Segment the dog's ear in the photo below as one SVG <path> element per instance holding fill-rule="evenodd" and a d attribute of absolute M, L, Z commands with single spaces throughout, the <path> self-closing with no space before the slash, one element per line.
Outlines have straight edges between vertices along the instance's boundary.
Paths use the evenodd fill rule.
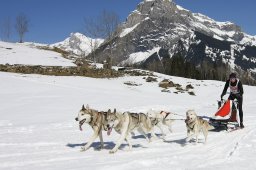
<path fill-rule="evenodd" d="M 89 109 L 89 105 L 87 103 L 86 107 L 87 111 Z"/>
<path fill-rule="evenodd" d="M 114 113 L 116 113 L 116 107 L 114 110 Z"/>
<path fill-rule="evenodd" d="M 111 113 L 111 109 L 108 109 L 107 114 Z"/>
<path fill-rule="evenodd" d="M 82 110 L 85 110 L 85 108 L 83 104 L 82 106 Z"/>

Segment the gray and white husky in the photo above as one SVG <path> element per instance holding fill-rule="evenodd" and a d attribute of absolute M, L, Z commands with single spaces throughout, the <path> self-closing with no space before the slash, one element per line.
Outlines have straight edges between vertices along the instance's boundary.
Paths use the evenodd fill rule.
<path fill-rule="evenodd" d="M 105 119 L 105 114 L 102 112 L 98 112 L 97 110 L 91 109 L 90 109 L 88 104 L 85 109 L 84 104 L 78 114 L 78 116 L 74 119 L 79 122 L 79 127 L 82 132 L 82 125 L 85 123 L 89 124 L 92 128 L 94 132 L 92 136 L 89 139 L 86 145 L 85 145 L 81 147 L 81 151 L 86 151 L 91 145 L 95 140 L 98 136 L 100 138 L 101 148 L 101 150 L 104 146 L 103 140 L 102 133 L 103 124 Z"/>
<path fill-rule="evenodd" d="M 207 142 L 208 130 L 214 129 L 213 128 L 213 126 L 212 126 L 205 120 L 197 116 L 196 112 L 193 110 L 188 110 L 186 113 L 186 119 L 185 121 L 187 129 L 187 136 L 186 140 L 187 142 L 191 140 L 192 136 L 195 135 L 196 137 L 196 143 L 198 143 L 198 137 L 200 132 L 202 131 L 205 138 L 205 143 Z"/>
<path fill-rule="evenodd" d="M 116 112 L 116 108 L 113 112 L 107 113 L 106 118 L 106 122 L 107 122 L 106 126 L 109 136 L 111 132 L 113 128 L 114 128 L 117 133 L 121 134 L 120 138 L 117 141 L 115 147 L 109 152 L 111 153 L 115 153 L 123 142 L 125 140 L 127 141 L 130 149 L 132 149 L 132 145 L 130 139 L 131 139 L 130 134 L 135 130 L 139 130 L 137 131 L 144 135 L 147 140 L 149 141 L 151 140 L 147 137 L 147 133 L 151 133 L 152 137 L 156 138 L 156 136 L 153 132 L 152 134 L 153 126 L 151 122 L 151 121 L 145 114 L 141 113 L 134 113 L 126 112 L 122 113 Z"/>

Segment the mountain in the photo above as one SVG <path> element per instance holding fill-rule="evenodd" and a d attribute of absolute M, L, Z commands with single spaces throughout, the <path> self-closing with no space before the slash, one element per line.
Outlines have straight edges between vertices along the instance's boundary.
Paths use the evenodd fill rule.
<path fill-rule="evenodd" d="M 158 55 L 160 50 L 162 54 L 168 54 L 167 57 L 171 58 L 178 54 L 183 56 L 186 62 L 189 62 L 195 65 L 195 67 L 200 67 L 205 62 L 212 65 L 218 65 L 221 63 L 229 67 L 229 70 L 238 70 L 253 76 L 256 78 L 256 36 L 245 34 L 239 26 L 231 22 L 218 22 L 202 14 L 197 13 L 193 13 L 185 9 L 169 0 L 143 0 L 137 7 L 127 18 L 125 22 L 116 30 L 115 34 L 110 40 L 103 43 L 97 50 L 97 54 L 100 60 L 105 60 L 107 53 L 111 54 L 113 60 L 116 64 L 129 65 L 136 63 L 137 64 L 142 64 L 148 61 L 161 61 L 165 56 Z M 109 49 L 110 45 L 114 47 L 112 50 Z"/>
<path fill-rule="evenodd" d="M 89 54 L 97 43 L 97 47 L 98 46 L 105 40 L 101 39 L 94 39 L 87 37 L 84 35 L 80 33 L 72 33 L 71 32 L 70 37 L 66 38 L 64 41 L 60 42 L 50 45 L 52 47 L 56 47 L 68 52 L 70 52 L 76 55 L 81 56 L 85 56 Z"/>

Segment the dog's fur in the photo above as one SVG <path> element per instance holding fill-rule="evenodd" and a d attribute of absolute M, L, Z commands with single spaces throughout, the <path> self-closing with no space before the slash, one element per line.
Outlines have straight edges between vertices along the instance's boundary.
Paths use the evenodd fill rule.
<path fill-rule="evenodd" d="M 145 114 L 141 113 L 132 113 L 128 112 L 120 113 L 116 112 L 116 108 L 113 112 L 107 113 L 106 120 L 107 124 L 106 127 L 108 130 L 108 135 L 110 135 L 113 127 L 117 133 L 122 134 L 116 143 L 115 147 L 109 152 L 111 153 L 115 153 L 125 139 L 128 142 L 129 148 L 132 149 L 132 145 L 130 139 L 130 135 L 134 130 L 138 130 L 141 134 L 143 134 L 148 141 L 150 141 L 148 138 L 146 133 L 152 132 L 153 128 L 151 121 Z M 156 137 L 155 133 L 151 133 L 151 136 Z"/>
<path fill-rule="evenodd" d="M 155 125 L 156 126 L 159 128 L 164 138 L 164 136 L 166 136 L 163 129 L 165 125 L 166 126 L 167 126 L 169 131 L 172 133 L 172 125 L 174 121 L 175 120 L 171 119 L 171 115 L 172 113 L 164 111 L 154 110 L 151 109 L 147 111 L 147 114 L 148 116 Z"/>
<path fill-rule="evenodd" d="M 94 132 L 93 134 L 89 139 L 86 145 L 85 145 L 81 147 L 81 151 L 86 151 L 91 145 L 95 140 L 98 136 L 100 138 L 101 148 L 102 150 L 104 146 L 102 134 L 102 128 L 104 123 L 105 117 L 104 118 L 105 114 L 102 112 L 98 112 L 97 110 L 91 109 L 90 109 L 88 104 L 85 109 L 84 104 L 78 114 L 78 115 L 75 119 L 75 120 L 80 122 L 79 123 L 80 130 L 82 130 L 82 126 L 84 123 L 88 123 L 92 128 Z"/>
<path fill-rule="evenodd" d="M 196 143 L 198 143 L 198 136 L 200 132 L 201 131 L 202 131 L 205 139 L 205 143 L 207 142 L 208 130 L 210 130 L 214 128 L 205 120 L 197 116 L 197 115 L 194 110 L 188 110 L 186 113 L 186 119 L 185 121 L 187 129 L 187 136 L 186 140 L 187 142 L 191 140 L 192 136 L 195 135 L 196 137 Z"/>

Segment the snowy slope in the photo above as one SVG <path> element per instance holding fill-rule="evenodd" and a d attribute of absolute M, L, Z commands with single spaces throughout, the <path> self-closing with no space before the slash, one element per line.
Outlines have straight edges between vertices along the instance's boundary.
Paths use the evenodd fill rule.
<path fill-rule="evenodd" d="M 198 115 L 212 116 L 218 106 L 216 100 L 218 100 L 225 82 L 211 81 L 198 81 L 189 79 L 159 75 L 158 81 L 167 78 L 184 86 L 191 84 L 195 87 L 194 91 L 197 96 L 192 96 L 185 93 L 163 93 L 156 83 L 148 83 L 141 77 L 126 77 L 111 79 L 97 79 L 81 77 L 62 77 L 35 75 L 29 75 L 6 73 L 0 72 L 0 104 L 0 170 L 15 169 L 23 170 L 90 169 L 95 170 L 112 169 L 116 170 L 139 169 L 148 169 L 152 170 L 167 169 L 243 169 L 250 170 L 255 169 L 256 140 L 255 119 L 256 102 L 255 97 L 256 87 L 244 86 L 244 121 L 246 128 L 242 130 L 230 133 L 222 132 L 209 132 L 207 145 L 200 143 L 196 145 L 183 142 L 186 135 L 185 122 L 176 120 L 173 125 L 173 133 L 168 135 L 165 142 L 160 139 L 149 143 L 137 132 L 132 141 L 134 147 L 132 151 L 128 151 L 128 146 L 124 143 L 119 151 L 113 155 L 108 153 L 119 136 L 116 132 L 109 136 L 104 132 L 105 149 L 101 151 L 95 150 L 99 143 L 99 138 L 87 152 L 79 152 L 81 145 L 86 143 L 92 131 L 88 125 L 83 126 L 84 131 L 79 131 L 78 124 L 74 120 L 82 104 L 88 104 L 95 109 L 104 110 L 116 108 L 120 111 L 127 111 L 144 112 L 151 108 L 172 111 L 184 116 L 187 109 L 195 109 Z M 123 83 L 127 81 L 134 81 L 143 85 L 139 86 L 128 86 Z M 198 141 L 203 141 L 203 135 Z"/>
<path fill-rule="evenodd" d="M 60 53 L 55 52 L 46 50 L 42 50 L 37 48 L 29 43 L 22 44 L 16 43 L 9 43 L 0 41 L 0 64 L 15 64 L 34 65 L 55 66 L 75 66 L 75 64 L 70 60 L 63 58 Z"/>

